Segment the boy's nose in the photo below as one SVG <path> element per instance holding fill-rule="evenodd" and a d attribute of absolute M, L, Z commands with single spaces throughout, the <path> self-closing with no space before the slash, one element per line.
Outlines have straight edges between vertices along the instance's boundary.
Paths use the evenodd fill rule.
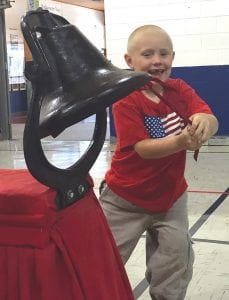
<path fill-rule="evenodd" d="M 161 59 L 160 55 L 156 54 L 154 55 L 153 55 L 152 59 L 152 63 L 155 65 L 161 64 Z"/>

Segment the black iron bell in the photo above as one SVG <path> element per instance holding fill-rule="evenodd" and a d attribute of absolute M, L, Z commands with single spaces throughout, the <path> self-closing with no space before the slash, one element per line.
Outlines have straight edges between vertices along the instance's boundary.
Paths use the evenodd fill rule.
<path fill-rule="evenodd" d="M 112 65 L 87 39 L 77 28 L 70 24 L 62 17 L 52 14 L 46 10 L 39 9 L 28 13 L 23 18 L 21 24 L 22 31 L 33 57 L 33 61 L 26 63 L 25 68 L 25 75 L 32 83 L 32 96 L 24 132 L 23 141 L 25 161 L 30 172 L 37 180 L 57 191 L 57 204 L 59 208 L 65 208 L 83 197 L 90 190 L 90 185 L 87 179 L 89 171 L 99 154 L 104 142 L 106 131 L 106 107 L 152 80 L 151 76 L 146 73 L 137 73 L 132 71 L 122 70 Z M 92 114 L 96 114 L 95 128 L 90 145 L 83 155 L 71 166 L 65 169 L 60 169 L 50 163 L 45 156 L 41 143 L 41 138 L 50 135 L 55 137 L 66 128 L 84 119 Z"/>
<path fill-rule="evenodd" d="M 44 137 L 49 135 L 56 136 L 66 128 L 100 111 L 143 85 L 151 79 L 150 75 L 146 73 L 120 69 L 112 65 L 96 47 L 74 26 L 70 24 L 62 17 L 49 13 L 49 11 L 38 9 L 40 10 L 28 12 L 22 21 L 22 30 L 29 45 L 32 41 L 35 45 L 31 50 L 34 60 L 32 64 L 26 66 L 26 70 L 25 74 L 28 79 L 35 82 L 38 88 L 41 87 L 39 92 L 42 100 L 40 119 L 40 136 Z"/>

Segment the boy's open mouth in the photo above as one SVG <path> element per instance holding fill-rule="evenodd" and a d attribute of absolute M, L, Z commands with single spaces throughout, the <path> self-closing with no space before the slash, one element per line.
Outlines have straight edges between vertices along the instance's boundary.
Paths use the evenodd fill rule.
<path fill-rule="evenodd" d="M 150 70 L 147 72 L 151 75 L 155 76 L 159 76 L 163 74 L 164 70 L 165 69 L 153 69 L 155 70 Z"/>

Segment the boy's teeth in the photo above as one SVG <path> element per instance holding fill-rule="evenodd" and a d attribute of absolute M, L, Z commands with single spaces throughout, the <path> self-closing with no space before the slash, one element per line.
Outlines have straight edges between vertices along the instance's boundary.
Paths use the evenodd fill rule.
<path fill-rule="evenodd" d="M 159 74 L 160 73 L 161 75 L 162 71 L 163 70 L 153 70 L 149 72 L 151 73 L 149 74 L 153 74 L 151 75 L 155 74 Z"/>

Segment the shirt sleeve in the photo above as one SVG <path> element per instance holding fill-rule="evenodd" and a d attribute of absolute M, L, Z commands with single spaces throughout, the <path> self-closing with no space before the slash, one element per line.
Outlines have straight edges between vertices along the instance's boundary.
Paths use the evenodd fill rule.
<path fill-rule="evenodd" d="M 144 118 L 142 113 L 140 109 L 131 98 L 131 96 L 129 96 L 124 99 L 120 101 L 113 105 L 112 109 L 114 118 L 114 122 L 117 138 L 117 144 L 121 151 L 126 148 L 131 147 L 139 141 L 144 139 L 149 138 L 148 133 L 144 126 Z"/>

